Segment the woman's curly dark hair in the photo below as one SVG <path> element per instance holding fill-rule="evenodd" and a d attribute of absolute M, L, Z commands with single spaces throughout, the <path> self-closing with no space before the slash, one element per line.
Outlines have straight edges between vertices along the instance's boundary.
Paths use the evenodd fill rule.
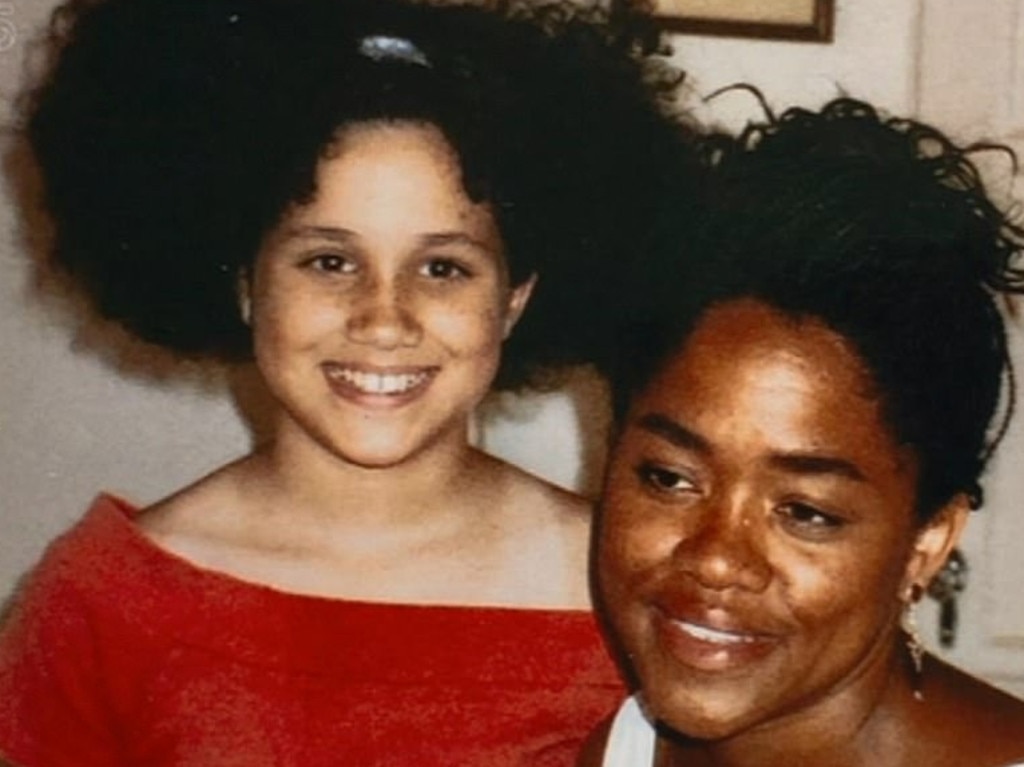
<path fill-rule="evenodd" d="M 848 341 L 869 368 L 888 424 L 899 443 L 912 447 L 920 463 L 918 509 L 924 520 L 957 493 L 966 492 L 977 507 L 982 502 L 978 479 L 1013 407 L 991 433 L 1005 379 L 1008 401 L 1012 406 L 1013 384 L 1004 325 L 997 303 L 998 294 L 1024 292 L 1024 274 L 1019 265 L 1024 232 L 991 202 L 967 153 L 934 128 L 915 121 L 882 117 L 871 105 L 844 97 L 815 112 L 793 107 L 769 124 L 754 124 L 736 139 L 713 135 L 702 143 L 710 175 L 700 230 L 686 232 L 689 248 L 685 258 L 667 248 L 633 286 L 631 316 L 613 375 L 619 415 L 712 304 L 750 296 L 795 317 L 818 319 Z"/>
<path fill-rule="evenodd" d="M 547 365 L 586 361 L 605 338 L 589 316 L 609 301 L 607 275 L 644 250 L 665 224 L 658 203 L 689 180 L 689 131 L 670 115 L 679 75 L 664 63 L 651 30 L 637 14 L 580 10 L 567 3 L 501 2 L 489 9 L 465 5 L 433 5 L 405 0 L 69 0 L 53 17 L 50 33 L 55 65 L 28 101 L 27 134 L 45 183 L 45 203 L 55 224 L 54 261 L 83 287 L 99 311 L 144 339 L 188 355 L 245 358 L 252 341 L 237 312 L 236 285 L 265 235 L 289 206 L 313 198 L 317 165 L 342 127 L 353 122 L 409 119 L 437 124 L 458 153 L 468 194 L 493 206 L 515 284 L 537 271 L 542 275 L 530 309 L 508 345 L 498 384 L 516 386 Z M 406 39 L 425 60 L 367 54 L 361 43 L 376 35 Z"/>

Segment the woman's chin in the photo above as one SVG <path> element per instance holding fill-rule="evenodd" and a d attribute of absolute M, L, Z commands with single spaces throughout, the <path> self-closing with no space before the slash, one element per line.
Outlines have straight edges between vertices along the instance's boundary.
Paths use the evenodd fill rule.
<path fill-rule="evenodd" d="M 645 691 L 645 711 L 662 729 L 667 728 L 676 739 L 699 741 L 715 741 L 727 739 L 741 733 L 755 724 L 749 707 L 740 701 L 718 700 L 708 700 L 709 695 L 682 700 L 670 693 L 666 700 L 659 700 L 655 694 L 648 696 Z"/>

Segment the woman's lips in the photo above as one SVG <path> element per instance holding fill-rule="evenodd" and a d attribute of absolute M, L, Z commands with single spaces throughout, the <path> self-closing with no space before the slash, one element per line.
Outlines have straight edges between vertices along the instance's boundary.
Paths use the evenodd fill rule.
<path fill-rule="evenodd" d="M 755 642 L 755 637 L 748 634 L 722 631 L 686 621 L 672 621 L 678 628 L 698 640 L 726 645 Z"/>
<path fill-rule="evenodd" d="M 719 608 L 675 614 L 655 605 L 652 612 L 656 639 L 669 655 L 680 664 L 703 672 L 722 672 L 738 670 L 764 657 L 777 647 L 781 640 L 778 635 L 747 627 L 731 614 Z"/>
<path fill-rule="evenodd" d="M 384 404 L 390 406 L 402 404 L 415 398 L 427 388 L 439 370 L 439 367 L 428 366 L 412 367 L 374 368 L 336 363 L 325 363 L 322 367 L 328 382 L 334 391 L 344 398 L 368 404 Z"/>

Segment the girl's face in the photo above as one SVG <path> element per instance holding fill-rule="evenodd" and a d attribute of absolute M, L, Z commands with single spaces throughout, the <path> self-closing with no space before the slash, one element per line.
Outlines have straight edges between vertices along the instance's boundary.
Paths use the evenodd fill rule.
<path fill-rule="evenodd" d="M 501 239 L 488 206 L 467 199 L 455 154 L 436 127 L 417 123 L 370 123 L 347 128 L 318 170 L 316 199 L 290 211 L 268 237 L 243 288 L 243 305 L 250 307 L 256 361 L 284 414 L 277 439 L 310 440 L 347 462 L 369 468 L 396 465 L 435 445 L 464 446 L 469 415 L 491 385 L 498 366 L 501 344 L 525 306 L 532 283 L 510 287 Z"/>
<path fill-rule="evenodd" d="M 652 714 L 676 730 L 696 738 L 716 739 L 826 711 L 845 712 L 875 694 L 892 672 L 900 611 L 912 584 L 925 584 L 939 567 L 958 532 L 963 513 L 943 512 L 922 531 L 914 521 L 916 472 L 914 455 L 894 442 L 864 367 L 842 338 L 815 320 L 793 320 L 754 300 L 736 300 L 709 310 L 683 346 L 633 403 L 610 463 L 598 544 L 598 580 L 611 624 L 640 680 L 644 698 Z"/>

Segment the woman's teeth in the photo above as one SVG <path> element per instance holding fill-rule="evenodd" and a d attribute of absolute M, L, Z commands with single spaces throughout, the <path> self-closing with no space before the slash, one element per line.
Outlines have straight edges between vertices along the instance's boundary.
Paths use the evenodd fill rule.
<path fill-rule="evenodd" d="M 727 644 L 747 643 L 757 641 L 752 636 L 721 631 L 683 621 L 675 620 L 671 622 L 685 633 L 696 639 L 710 643 Z"/>

